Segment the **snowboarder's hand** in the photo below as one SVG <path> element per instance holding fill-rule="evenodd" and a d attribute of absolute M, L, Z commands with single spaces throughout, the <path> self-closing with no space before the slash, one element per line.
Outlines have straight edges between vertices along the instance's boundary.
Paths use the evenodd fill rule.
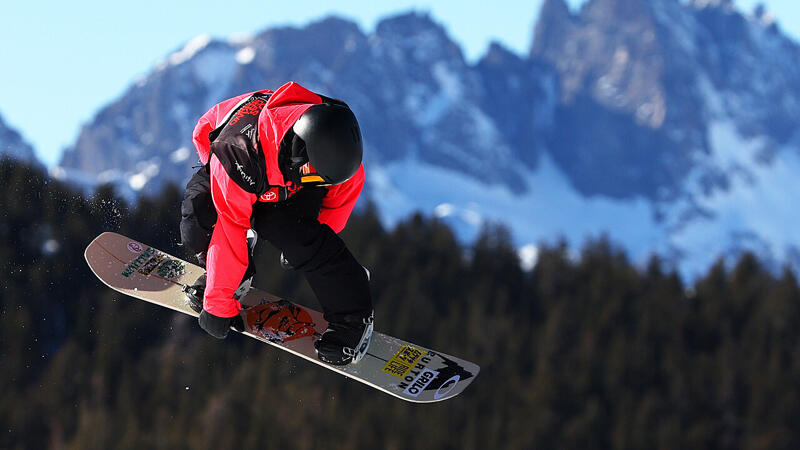
<path fill-rule="evenodd" d="M 223 339 L 227 337 L 230 327 L 233 326 L 238 331 L 244 331 L 244 325 L 240 314 L 229 318 L 222 318 L 209 313 L 205 310 L 203 310 L 198 319 L 200 327 L 208 333 L 218 339 Z"/>

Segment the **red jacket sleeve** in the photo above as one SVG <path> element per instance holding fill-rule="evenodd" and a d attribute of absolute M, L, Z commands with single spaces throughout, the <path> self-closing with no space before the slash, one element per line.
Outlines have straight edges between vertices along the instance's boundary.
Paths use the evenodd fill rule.
<path fill-rule="evenodd" d="M 213 202 L 218 213 L 218 217 L 212 236 L 207 255 L 207 282 L 204 298 L 204 309 L 215 316 L 222 317 L 234 317 L 239 311 L 242 305 L 232 297 L 245 273 L 248 263 L 248 254 L 246 234 L 251 225 L 252 206 L 256 199 L 256 195 L 245 191 L 229 177 L 215 154 L 211 156 L 211 189 Z"/>
<path fill-rule="evenodd" d="M 344 183 L 329 187 L 327 195 L 323 199 L 322 206 L 319 217 L 320 222 L 329 226 L 337 233 L 341 232 L 344 228 L 351 214 L 363 188 L 365 177 L 363 163 L 353 177 Z"/>

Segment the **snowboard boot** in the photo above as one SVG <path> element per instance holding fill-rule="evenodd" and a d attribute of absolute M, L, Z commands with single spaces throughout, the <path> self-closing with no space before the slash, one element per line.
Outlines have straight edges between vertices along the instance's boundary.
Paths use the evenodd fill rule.
<path fill-rule="evenodd" d="M 330 322 L 327 329 L 314 344 L 319 360 L 334 365 L 345 365 L 359 362 L 366 353 L 369 346 L 373 330 L 373 312 L 366 316 L 352 315 L 344 316 L 340 321 Z"/>
<path fill-rule="evenodd" d="M 203 308 L 203 300 L 207 276 L 205 272 L 190 286 L 186 285 L 182 289 L 186 297 L 188 306 L 194 311 L 198 313 L 202 312 Z"/>

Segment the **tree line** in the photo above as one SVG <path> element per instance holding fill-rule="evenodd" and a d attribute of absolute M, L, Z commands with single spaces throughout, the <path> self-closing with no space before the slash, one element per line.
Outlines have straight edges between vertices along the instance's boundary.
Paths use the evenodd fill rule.
<path fill-rule="evenodd" d="M 0 448 L 451 448 L 456 449 L 499 448 L 800 448 L 800 326 L 800 290 L 793 272 L 772 273 L 754 256 L 746 253 L 734 265 L 716 264 L 705 276 L 689 285 L 655 256 L 643 268 L 632 263 L 621 249 L 601 238 L 576 251 L 561 243 L 542 247 L 534 270 L 523 271 L 507 229 L 489 225 L 474 244 L 463 246 L 443 222 L 417 215 L 389 230 L 382 226 L 374 208 L 368 205 L 353 216 L 343 235 L 356 257 L 371 270 L 377 330 L 478 362 L 482 369 L 478 379 L 460 396 L 443 403 L 420 405 L 406 403 L 238 334 L 220 342 L 203 333 L 192 318 L 112 292 L 93 276 L 83 260 L 84 247 L 101 231 L 117 231 L 177 255 L 186 256 L 179 245 L 180 187 L 167 187 L 159 196 L 128 203 L 106 186 L 88 197 L 50 178 L 36 168 L 4 159 L 0 163 L 0 386 Z M 279 269 L 277 251 L 260 244 L 256 286 L 316 308 L 316 300 L 300 275 Z"/>

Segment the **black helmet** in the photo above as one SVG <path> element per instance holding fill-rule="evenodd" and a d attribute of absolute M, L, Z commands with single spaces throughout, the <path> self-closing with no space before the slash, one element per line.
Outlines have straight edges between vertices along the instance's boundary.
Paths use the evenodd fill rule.
<path fill-rule="evenodd" d="M 362 139 L 359 126 L 356 118 L 352 111 L 346 106 L 328 103 L 322 103 L 311 106 L 295 123 L 292 128 L 295 134 L 304 141 L 309 162 L 319 176 L 323 178 L 327 184 L 339 184 L 351 178 L 357 171 L 361 165 L 363 152 Z"/>

